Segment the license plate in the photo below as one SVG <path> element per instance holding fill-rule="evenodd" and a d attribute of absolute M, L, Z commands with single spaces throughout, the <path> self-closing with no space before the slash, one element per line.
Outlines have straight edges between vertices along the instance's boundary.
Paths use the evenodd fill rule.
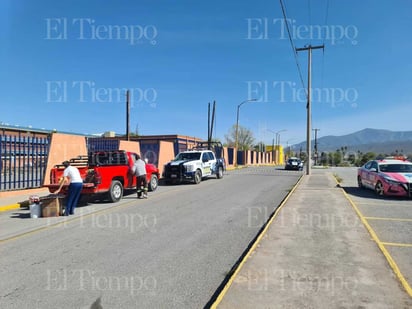
<path fill-rule="evenodd" d="M 175 174 L 171 174 L 171 178 L 177 178 L 177 175 Z"/>

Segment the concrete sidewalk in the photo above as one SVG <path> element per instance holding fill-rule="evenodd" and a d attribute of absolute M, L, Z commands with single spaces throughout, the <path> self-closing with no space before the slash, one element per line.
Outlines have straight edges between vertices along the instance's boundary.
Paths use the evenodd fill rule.
<path fill-rule="evenodd" d="M 28 202 L 30 195 L 46 196 L 50 194 L 47 188 L 38 188 L 34 189 L 30 189 L 17 191 L 6 191 L 0 193 L 0 212 L 9 211 L 19 209 L 28 205 Z"/>
<path fill-rule="evenodd" d="M 342 191 L 337 185 L 332 173 L 326 170 L 312 170 L 312 174 L 304 177 L 291 196 L 277 213 L 258 243 L 245 258 L 212 307 L 223 308 L 356 308 L 412 308 L 412 300 L 401 286 L 379 248 L 370 236 Z"/>

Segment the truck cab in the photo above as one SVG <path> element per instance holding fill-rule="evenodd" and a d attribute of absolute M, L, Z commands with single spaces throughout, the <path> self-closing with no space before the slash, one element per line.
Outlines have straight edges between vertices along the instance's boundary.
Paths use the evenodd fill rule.
<path fill-rule="evenodd" d="M 215 154 L 212 150 L 202 149 L 194 149 L 181 152 L 171 161 L 164 166 L 163 177 L 166 183 L 170 184 L 175 183 L 181 183 L 186 181 L 190 181 L 196 184 L 199 184 L 203 178 L 214 176 L 218 179 L 223 178 L 224 166 L 224 159 L 217 159 Z"/>

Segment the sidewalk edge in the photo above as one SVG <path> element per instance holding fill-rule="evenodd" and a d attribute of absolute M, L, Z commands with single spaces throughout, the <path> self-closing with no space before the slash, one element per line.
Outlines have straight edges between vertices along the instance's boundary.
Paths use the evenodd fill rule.
<path fill-rule="evenodd" d="M 395 261 L 392 257 L 389 252 L 384 245 L 380 240 L 377 235 L 373 229 L 369 224 L 354 202 L 342 187 L 340 187 L 345 197 L 349 202 L 363 224 L 371 236 L 373 240 L 378 246 L 381 251 L 385 257 L 388 263 L 408 295 L 412 298 L 412 289 L 408 282 L 403 275 Z M 335 181 L 339 184 L 334 176 Z"/>
<path fill-rule="evenodd" d="M 240 271 L 253 252 L 256 248 L 278 214 L 293 193 L 299 185 L 304 177 L 302 174 L 297 182 L 290 191 L 268 220 L 263 230 L 261 230 L 257 237 L 235 269 L 232 273 L 230 277 L 223 288 L 218 295 L 215 300 L 212 304 L 210 308 L 212 309 L 216 309 L 225 296 L 237 275 Z"/>
<path fill-rule="evenodd" d="M 12 204 L 1 206 L 0 207 L 0 212 L 3 212 L 11 210 L 20 209 L 21 206 L 20 203 L 14 203 L 16 204 Z"/>

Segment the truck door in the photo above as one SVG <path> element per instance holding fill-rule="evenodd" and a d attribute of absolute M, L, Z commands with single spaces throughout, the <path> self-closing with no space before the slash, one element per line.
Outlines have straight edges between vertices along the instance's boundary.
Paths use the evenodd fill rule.
<path fill-rule="evenodd" d="M 207 176 L 211 175 L 211 165 L 212 163 L 209 156 L 207 152 L 204 152 L 202 155 L 202 176 Z"/>
<path fill-rule="evenodd" d="M 136 187 L 136 178 L 132 170 L 133 166 L 137 159 L 137 155 L 134 153 L 130 153 L 130 159 L 128 163 L 129 166 L 128 171 L 128 181 L 127 186 L 128 188 L 132 188 Z"/>

